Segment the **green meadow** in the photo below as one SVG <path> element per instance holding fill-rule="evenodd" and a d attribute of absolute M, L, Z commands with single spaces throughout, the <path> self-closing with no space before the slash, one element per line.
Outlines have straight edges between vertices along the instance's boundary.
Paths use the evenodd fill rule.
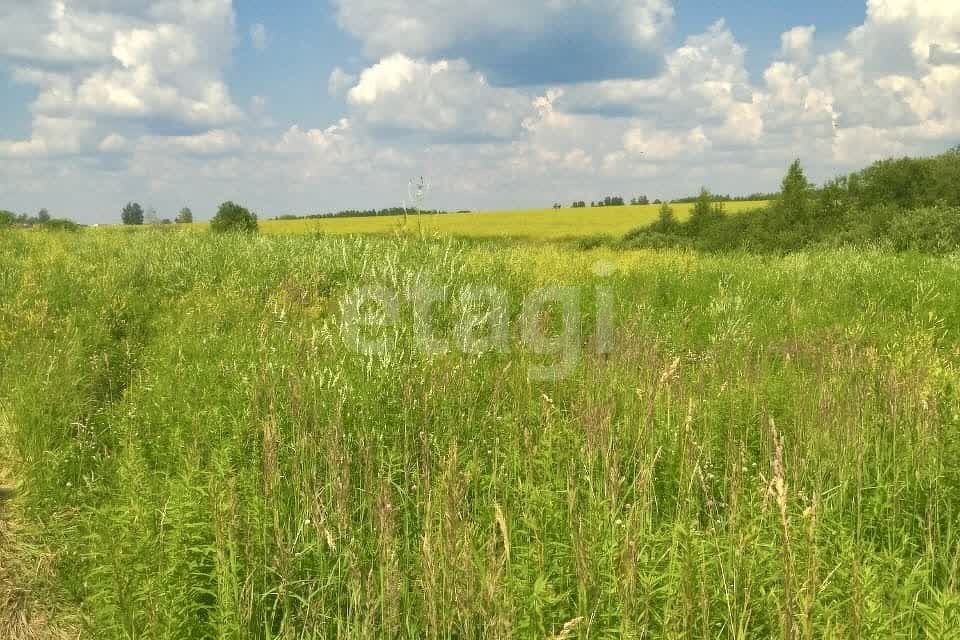
<path fill-rule="evenodd" d="M 960 632 L 960 335 L 960 262 L 956 253 L 934 256 L 866 247 L 802 250 L 785 256 L 664 250 L 578 250 L 561 244 L 476 242 L 443 234 L 559 237 L 623 231 L 654 212 L 624 209 L 423 217 L 423 233 L 356 237 L 397 223 L 379 218 L 263 223 L 263 231 L 325 230 L 326 235 L 7 230 L 0 235 L 0 482 L 17 485 L 15 498 L 0 502 L 7 524 L 0 526 L 0 638 L 124 638 L 953 638 Z"/>

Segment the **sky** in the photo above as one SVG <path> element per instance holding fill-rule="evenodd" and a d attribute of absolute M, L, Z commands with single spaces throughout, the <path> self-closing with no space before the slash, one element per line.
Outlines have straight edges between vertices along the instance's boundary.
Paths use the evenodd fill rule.
<path fill-rule="evenodd" d="M 170 219 L 185 205 L 206 220 L 224 200 L 238 201 L 263 217 L 409 205 L 408 183 L 423 175 L 430 187 L 424 206 L 452 210 L 529 208 L 616 195 L 667 199 L 695 193 L 702 185 L 717 193 L 744 194 L 776 189 L 789 163 L 797 157 L 817 182 L 887 157 L 939 153 L 960 143 L 960 3 L 955 0 L 899 0 L 772 2 L 730 0 L 346 0 L 0 0 L 0 208 L 32 214 L 41 209 L 85 223 L 117 222 L 124 204 L 134 200 Z"/>

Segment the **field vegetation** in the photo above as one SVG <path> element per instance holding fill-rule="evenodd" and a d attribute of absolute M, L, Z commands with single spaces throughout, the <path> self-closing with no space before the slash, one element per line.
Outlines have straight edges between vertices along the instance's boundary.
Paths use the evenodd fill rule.
<path fill-rule="evenodd" d="M 741 215 L 732 216 L 704 190 L 684 220 L 661 218 L 626 234 L 621 245 L 628 247 L 687 247 L 710 251 L 790 252 L 810 247 L 863 246 L 883 246 L 893 250 L 944 253 L 956 251 L 960 245 L 960 152 L 960 147 L 939 156 L 930 158 L 906 158 L 878 162 L 862 171 L 834 179 L 817 189 L 808 181 L 798 160 L 792 164 L 783 181 L 781 192 L 768 206 L 755 208 Z"/>
<path fill-rule="evenodd" d="M 426 224 L 458 222 L 457 235 L 497 233 L 563 239 L 588 215 L 608 215 L 611 228 L 638 214 L 631 206 L 576 211 L 568 227 L 499 214 L 425 217 L 396 233 L 370 236 L 383 217 L 287 223 L 291 232 L 309 225 L 353 225 L 351 233 L 279 233 L 235 204 L 223 211 L 248 233 L 207 233 L 189 224 L 67 232 L 44 226 L 0 231 L 0 486 L 0 539 L 0 637 L 153 638 L 960 638 L 960 267 L 951 188 L 910 200 L 871 196 L 917 166 L 908 162 L 865 170 L 861 186 L 846 189 L 836 234 L 863 226 L 874 230 L 851 241 L 827 241 L 824 192 L 809 186 L 799 164 L 791 167 L 780 196 L 763 211 L 729 217 L 733 203 L 641 208 L 653 226 L 619 239 L 562 243 L 456 238 Z M 746 237 L 787 238 L 779 244 L 721 243 L 736 219 Z M 949 155 L 928 161 L 934 176 L 954 159 Z M 873 227 L 877 207 L 889 212 L 888 223 Z"/>
<path fill-rule="evenodd" d="M 407 217 L 406 228 L 420 229 L 429 234 L 441 234 L 472 238 L 514 238 L 530 240 L 555 240 L 591 237 L 604 237 L 608 240 L 618 239 L 632 229 L 656 221 L 659 205 L 625 205 L 606 207 L 520 210 L 483 213 L 464 213 L 413 215 Z M 264 220 L 259 224 L 263 233 L 305 233 L 318 232 L 328 234 L 377 234 L 390 233 L 404 228 L 404 216 L 341 217 L 285 220 Z M 735 213 L 762 207 L 765 201 L 752 202 L 733 202 L 725 204 L 728 212 Z M 692 209 L 693 204 L 679 204 L 674 207 L 678 219 L 685 219 Z"/>
<path fill-rule="evenodd" d="M 785 258 L 750 255 L 699 256 L 682 250 L 622 252 L 423 239 L 183 234 L 148 231 L 137 233 L 7 233 L 0 236 L 0 405 L 12 428 L 21 515 L 47 547 L 62 601 L 75 607 L 93 637 L 112 638 L 851 637 L 946 638 L 960 630 L 960 405 L 957 394 L 960 261 L 863 249 L 804 252 Z M 553 381 L 532 380 L 529 366 L 556 358 L 533 352 L 514 329 L 525 296 L 550 283 L 578 287 L 581 354 L 570 374 Z M 506 350 L 471 354 L 456 348 L 457 327 L 472 314 L 467 292 L 493 284 L 505 293 L 511 328 Z M 377 331 L 384 349 L 363 354 L 352 347 L 339 326 L 357 287 L 374 284 L 395 292 L 400 321 Z M 423 349 L 409 292 L 424 285 L 449 293 L 432 315 L 436 333 L 453 346 L 445 353 Z M 616 323 L 609 350 L 593 349 L 601 291 L 613 292 Z"/>

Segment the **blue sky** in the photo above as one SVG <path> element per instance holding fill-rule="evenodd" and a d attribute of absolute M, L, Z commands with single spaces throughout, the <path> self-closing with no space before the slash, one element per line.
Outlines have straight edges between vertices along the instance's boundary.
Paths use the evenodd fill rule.
<path fill-rule="evenodd" d="M 41 208 L 85 222 L 115 222 L 124 203 L 134 199 L 170 218 L 184 205 L 206 219 L 224 199 L 240 200 L 264 216 L 401 205 L 410 176 L 428 174 L 431 180 L 430 205 L 453 209 L 528 207 L 617 194 L 670 198 L 707 186 L 715 191 L 743 193 L 775 188 L 789 161 L 798 156 L 817 181 L 890 155 L 936 153 L 960 141 L 960 4 L 952 0 L 774 3 L 667 0 L 556 0 L 343 0 L 271 3 L 236 0 L 5 0 L 0 15 L 0 208 L 32 213 Z"/>

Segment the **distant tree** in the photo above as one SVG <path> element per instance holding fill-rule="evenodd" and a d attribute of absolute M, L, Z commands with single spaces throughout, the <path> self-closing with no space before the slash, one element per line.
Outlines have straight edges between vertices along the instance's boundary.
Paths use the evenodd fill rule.
<path fill-rule="evenodd" d="M 46 208 L 41 208 L 37 215 L 37 223 L 44 224 L 49 222 L 51 218 L 50 214 Z"/>
<path fill-rule="evenodd" d="M 798 158 L 790 166 L 786 175 L 783 180 L 780 194 L 777 205 L 783 214 L 794 220 L 800 221 L 804 220 L 809 216 L 812 193 L 812 187 L 806 177 Z"/>
<path fill-rule="evenodd" d="M 691 211 L 689 223 L 694 229 L 700 228 L 710 220 L 712 212 L 712 198 L 710 192 L 703 186 L 698 196 Z"/>
<path fill-rule="evenodd" d="M 676 229 L 677 223 L 672 207 L 666 203 L 662 203 L 660 208 L 656 225 L 658 231 L 666 233 Z"/>
<path fill-rule="evenodd" d="M 720 201 L 715 203 L 711 209 L 711 220 L 718 220 L 726 216 L 725 205 L 724 201 Z"/>
<path fill-rule="evenodd" d="M 661 200 L 659 199 L 655 199 L 653 202 L 654 205 L 658 205 L 662 204 Z"/>
<path fill-rule="evenodd" d="M 142 225 L 144 222 L 144 213 L 142 208 L 139 203 L 133 202 L 126 205 L 122 212 L 122 222 L 126 225 Z"/>
<path fill-rule="evenodd" d="M 12 225 L 17 222 L 17 216 L 12 212 L 4 210 L 0 210 L 0 227 Z"/>
<path fill-rule="evenodd" d="M 157 210 L 153 207 L 149 207 L 145 210 L 144 217 L 144 223 L 150 225 L 160 225 L 160 219 Z"/>
<path fill-rule="evenodd" d="M 168 218 L 163 218 L 160 223 L 162 225 L 170 225 L 174 223 Z"/>
<path fill-rule="evenodd" d="M 232 231 L 239 232 L 256 232 L 258 229 L 257 220 L 257 216 L 239 205 L 229 201 L 222 204 L 217 213 L 211 221 L 210 226 L 211 231 L 218 233 L 228 232 Z"/>
<path fill-rule="evenodd" d="M 837 219 L 846 213 L 850 206 L 850 193 L 846 176 L 841 176 L 825 182 L 819 193 L 816 204 L 810 211 L 814 216 L 832 220 Z"/>
<path fill-rule="evenodd" d="M 180 211 L 176 218 L 176 223 L 181 224 L 188 224 L 193 223 L 193 214 L 190 208 L 184 206 Z"/>
<path fill-rule="evenodd" d="M 640 205 L 646 205 L 650 204 L 648 197 L 646 195 L 642 195 L 637 198 L 637 204 Z"/>

